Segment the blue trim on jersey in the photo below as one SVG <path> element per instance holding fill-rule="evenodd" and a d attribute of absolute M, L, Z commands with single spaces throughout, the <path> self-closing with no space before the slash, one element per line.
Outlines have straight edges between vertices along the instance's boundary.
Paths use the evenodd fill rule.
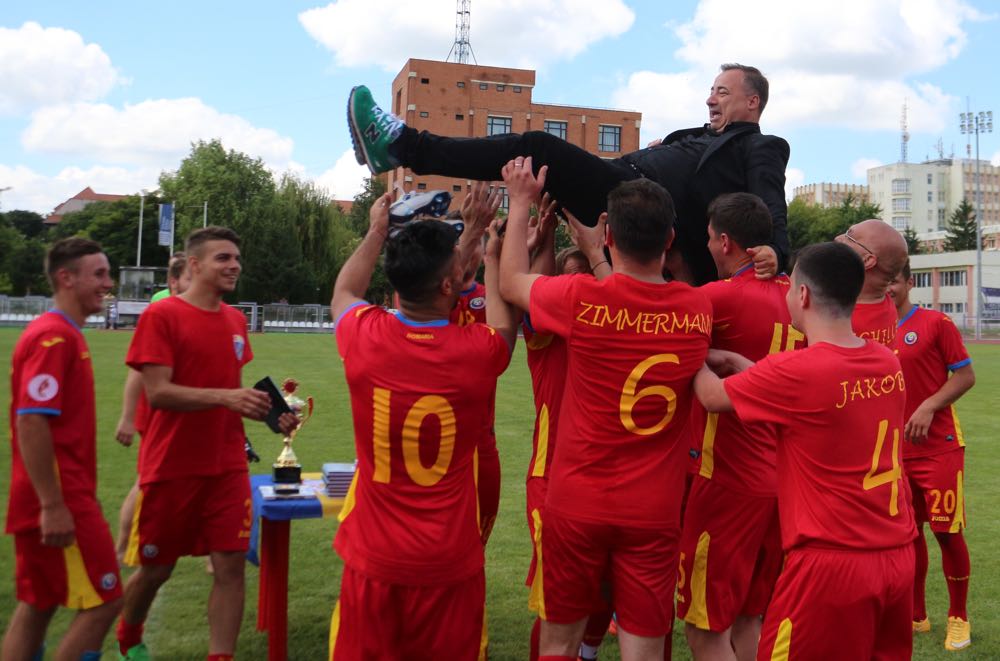
<path fill-rule="evenodd" d="M 740 275 L 749 269 L 754 267 L 753 261 L 752 262 L 739 269 L 730 276 L 730 278 L 734 278 Z"/>
<path fill-rule="evenodd" d="M 449 325 L 449 319 L 439 319 L 422 322 L 408 319 L 401 311 L 397 310 L 392 312 L 401 323 L 413 327 L 443 327 Z"/>
<path fill-rule="evenodd" d="M 534 334 L 535 330 L 531 322 L 529 313 L 524 313 L 522 320 L 523 324 Z"/>
<path fill-rule="evenodd" d="M 354 303 L 348 306 L 334 322 L 334 332 L 339 323 L 346 314 L 358 306 L 370 304 L 366 301 L 362 300 Z"/>
<path fill-rule="evenodd" d="M 472 286 L 471 286 L 467 289 L 460 292 L 460 295 L 464 296 L 469 294 L 475 291 L 478 285 L 478 282 L 474 282 Z"/>
<path fill-rule="evenodd" d="M 968 358 L 953 364 L 947 366 L 949 370 L 953 371 L 963 367 L 971 364 L 971 358 Z"/>
<path fill-rule="evenodd" d="M 16 409 L 16 415 L 37 414 L 53 416 L 57 416 L 61 415 L 61 409 L 34 407 L 36 408 L 30 408 Z"/>
<path fill-rule="evenodd" d="M 897 325 L 897 329 L 899 328 L 913 316 L 921 307 L 915 304 L 902 318 L 898 320 Z"/>
<path fill-rule="evenodd" d="M 63 312 L 57 309 L 52 309 L 47 312 L 56 314 L 60 316 L 64 319 L 75 329 L 82 334 L 82 330 L 76 323 L 76 322 Z"/>

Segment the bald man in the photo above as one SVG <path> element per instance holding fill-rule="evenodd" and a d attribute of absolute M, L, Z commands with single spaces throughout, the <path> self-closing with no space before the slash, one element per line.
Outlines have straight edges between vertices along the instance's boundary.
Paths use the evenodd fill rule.
<path fill-rule="evenodd" d="M 869 219 L 850 226 L 846 232 L 836 237 L 836 241 L 850 246 L 862 259 L 865 269 L 864 283 L 852 316 L 852 326 L 856 335 L 887 345 L 891 344 L 894 338 L 897 320 L 894 303 L 888 293 L 890 285 L 908 260 L 907 244 L 902 235 L 890 225 L 879 219 Z"/>

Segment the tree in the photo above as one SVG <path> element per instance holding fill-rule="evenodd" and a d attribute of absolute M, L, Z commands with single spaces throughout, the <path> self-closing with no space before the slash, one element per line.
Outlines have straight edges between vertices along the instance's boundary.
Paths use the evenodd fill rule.
<path fill-rule="evenodd" d="M 852 195 L 848 195 L 838 207 L 825 208 L 819 205 L 811 205 L 799 200 L 793 200 L 788 206 L 787 226 L 790 248 L 794 251 L 811 244 L 829 241 L 842 234 L 851 226 L 866 219 L 880 218 L 882 211 L 879 205 L 859 200 Z"/>
<path fill-rule="evenodd" d="M 922 250 L 916 231 L 911 227 L 908 226 L 902 233 L 903 237 L 907 244 L 907 250 L 909 255 L 921 254 Z"/>
<path fill-rule="evenodd" d="M 13 210 L 0 215 L 5 216 L 10 225 L 26 238 L 33 238 L 43 233 L 45 229 L 44 221 L 44 217 L 35 212 L 24 210 Z"/>
<path fill-rule="evenodd" d="M 969 202 L 963 198 L 959 205 L 952 214 L 948 222 L 944 246 L 945 252 L 950 252 L 976 249 L 977 223 L 975 211 Z"/>
<path fill-rule="evenodd" d="M 386 192 L 386 184 L 381 178 L 377 177 L 366 178 L 363 191 L 355 196 L 353 205 L 348 215 L 349 225 L 357 236 L 364 236 L 369 226 L 369 211 L 374 202 Z"/>
<path fill-rule="evenodd" d="M 6 257 L 6 263 L 11 295 L 17 296 L 40 295 L 49 295 L 51 291 L 44 273 L 43 264 L 47 246 L 38 238 L 20 238 Z"/>

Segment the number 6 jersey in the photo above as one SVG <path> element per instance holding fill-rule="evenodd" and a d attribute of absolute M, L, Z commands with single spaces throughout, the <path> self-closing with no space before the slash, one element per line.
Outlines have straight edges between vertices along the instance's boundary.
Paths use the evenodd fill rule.
<path fill-rule="evenodd" d="M 432 585 L 465 579 L 483 567 L 484 557 L 477 516 L 477 495 L 473 472 L 473 456 L 479 439 L 491 432 L 491 409 L 497 378 L 509 364 L 510 352 L 505 340 L 484 323 L 461 327 L 445 320 L 418 322 L 367 303 L 359 303 L 345 311 L 336 324 L 336 338 L 350 392 L 358 467 L 341 514 L 341 524 L 333 544 L 347 565 L 368 576 L 389 582 L 413 585 Z"/>

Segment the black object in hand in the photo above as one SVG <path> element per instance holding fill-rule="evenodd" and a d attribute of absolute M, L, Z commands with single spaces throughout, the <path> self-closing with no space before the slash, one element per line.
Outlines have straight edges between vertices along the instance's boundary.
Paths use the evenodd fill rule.
<path fill-rule="evenodd" d="M 254 385 L 254 389 L 267 393 L 271 401 L 271 407 L 266 416 L 265 421 L 269 428 L 275 433 L 283 433 L 278 420 L 285 413 L 292 413 L 291 409 L 270 377 L 266 376 Z"/>

